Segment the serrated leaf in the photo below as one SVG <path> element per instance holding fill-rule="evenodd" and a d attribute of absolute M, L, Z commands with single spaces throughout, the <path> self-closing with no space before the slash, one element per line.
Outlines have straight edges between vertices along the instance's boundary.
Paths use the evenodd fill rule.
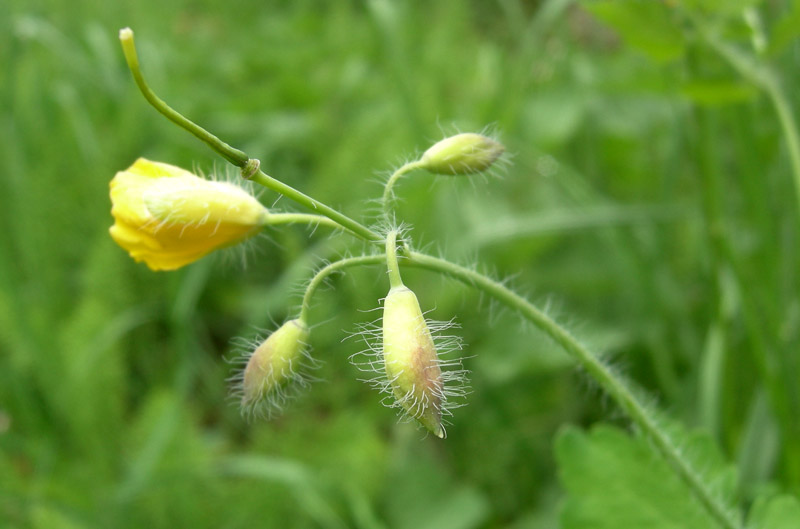
<path fill-rule="evenodd" d="M 795 497 L 787 494 L 768 498 L 763 497 L 757 498 L 750 513 L 748 526 L 754 529 L 796 529 L 800 524 L 800 501 Z"/>
<path fill-rule="evenodd" d="M 664 3 L 647 0 L 618 0 L 586 1 L 581 3 L 585 9 L 617 31 L 623 40 L 631 46 L 638 49 L 655 61 L 666 62 L 677 59 L 683 55 L 685 47 L 683 34 L 679 26 L 675 23 L 671 8 Z"/>
<path fill-rule="evenodd" d="M 610 529 L 636 529 L 644 527 L 651 529 L 709 529 L 720 527 L 696 499 L 691 491 L 662 458 L 655 453 L 647 442 L 629 435 L 620 429 L 601 425 L 586 433 L 573 427 L 562 430 L 556 442 L 556 455 L 560 470 L 560 476 L 568 494 L 562 513 L 562 528 L 567 529 L 577 528 Z M 686 442 L 693 459 L 716 452 L 707 442 L 687 438 Z M 706 475 L 721 476 L 728 474 L 723 461 L 711 455 L 706 462 Z M 730 484 L 723 480 L 720 488 L 728 489 Z M 716 490 L 721 494 L 728 491 Z"/>

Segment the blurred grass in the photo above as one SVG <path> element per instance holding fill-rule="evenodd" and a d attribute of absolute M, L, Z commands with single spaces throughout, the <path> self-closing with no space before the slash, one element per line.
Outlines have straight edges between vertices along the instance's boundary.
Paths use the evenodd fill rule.
<path fill-rule="evenodd" d="M 325 363 L 313 388 L 274 422 L 246 424 L 225 400 L 230 341 L 294 314 L 299 287 L 317 263 L 345 251 L 347 240 L 297 228 L 269 231 L 241 268 L 238 253 L 209 258 L 174 274 L 155 274 L 131 261 L 109 238 L 108 180 L 140 155 L 208 172 L 225 169 L 202 145 L 152 112 L 135 89 L 118 48 L 117 29 L 129 25 L 136 31 L 144 71 L 156 91 L 178 109 L 261 161 L 266 171 L 366 222 L 381 189 L 378 175 L 453 130 L 475 130 L 491 123 L 513 154 L 514 165 L 503 176 L 469 180 L 415 176 L 399 184 L 400 215 L 413 223 L 416 240 L 460 262 L 477 263 L 544 303 L 598 349 L 604 351 L 679 420 L 712 431 L 728 457 L 739 462 L 746 500 L 766 484 L 798 487 L 796 428 L 800 400 L 797 206 L 779 128 L 769 103 L 699 43 L 690 40 L 651 59 L 571 2 L 389 2 L 165 2 L 5 1 L 0 7 L 0 415 L 0 522 L 9 527 L 395 527 L 552 527 L 558 508 L 551 440 L 560 424 L 616 418 L 555 346 L 506 312 L 450 281 L 409 270 L 407 278 L 435 319 L 458 318 L 474 385 L 468 407 L 457 410 L 444 443 L 397 421 L 345 360 L 361 346 L 342 337 L 369 318 L 387 288 L 381 272 L 363 269 L 333 281 L 314 307 L 313 351 Z M 773 58 L 794 83 L 799 48 L 781 24 L 783 46 Z M 760 9 L 767 24 L 788 9 L 777 1 Z"/>

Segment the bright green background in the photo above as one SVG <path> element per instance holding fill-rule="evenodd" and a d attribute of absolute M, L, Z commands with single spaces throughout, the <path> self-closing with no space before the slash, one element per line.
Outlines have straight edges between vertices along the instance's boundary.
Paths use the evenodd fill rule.
<path fill-rule="evenodd" d="M 149 527 L 543 528 L 556 526 L 562 493 L 552 443 L 560 426 L 604 421 L 627 425 L 618 412 L 555 346 L 512 314 L 461 285 L 415 270 L 404 275 L 433 318 L 459 322 L 473 388 L 466 407 L 456 410 L 445 442 L 399 422 L 346 358 L 364 347 L 357 339 L 341 340 L 371 319 L 388 287 L 383 270 L 365 269 L 337 278 L 318 297 L 313 312 L 312 354 L 324 363 L 317 382 L 276 421 L 247 423 L 226 397 L 231 341 L 295 316 L 304 281 L 323 260 L 362 249 L 346 237 L 295 227 L 270 230 L 245 251 L 230 250 L 173 273 L 154 273 L 135 263 L 109 238 L 108 180 L 140 156 L 222 175 L 225 162 L 148 107 L 128 75 L 116 37 L 121 26 L 135 29 L 143 70 L 156 92 L 184 113 L 260 161 L 266 172 L 365 222 L 374 222 L 385 173 L 450 132 L 491 128 L 508 147 L 514 165 L 489 177 L 437 178 L 418 173 L 399 183 L 400 211 L 418 245 L 509 280 L 618 366 L 674 419 L 708 432 L 741 473 L 736 497 L 748 505 L 760 489 L 800 488 L 800 441 L 800 313 L 797 203 L 784 140 L 770 101 L 720 59 L 665 4 L 583 8 L 564 1 L 329 2 L 0 0 L 0 526 L 28 528 Z M 793 39 L 800 10 L 780 1 L 756 8 L 770 40 L 762 61 L 775 65 L 796 107 L 799 47 Z M 723 38 L 746 49 L 752 35 L 737 11 L 696 0 L 705 20 L 724 25 Z M 280 209 L 294 206 L 266 191 L 261 200 Z"/>

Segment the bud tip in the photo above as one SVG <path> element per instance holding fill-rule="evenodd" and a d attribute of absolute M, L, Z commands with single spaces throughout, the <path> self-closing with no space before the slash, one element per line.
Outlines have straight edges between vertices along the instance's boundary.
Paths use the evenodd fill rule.
<path fill-rule="evenodd" d="M 477 173 L 488 169 L 505 153 L 505 148 L 502 144 L 487 136 L 475 133 L 460 133 L 437 142 L 424 153 L 419 161 L 421 167 L 436 174 L 457 175 L 464 175 Z"/>

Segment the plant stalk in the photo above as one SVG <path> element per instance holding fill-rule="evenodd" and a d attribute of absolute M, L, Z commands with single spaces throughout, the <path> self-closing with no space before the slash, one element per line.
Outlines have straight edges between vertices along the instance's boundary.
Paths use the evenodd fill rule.
<path fill-rule="evenodd" d="M 386 261 L 386 254 L 378 254 L 376 255 L 368 255 L 342 259 L 329 264 L 318 271 L 309 283 L 305 291 L 301 307 L 300 319 L 307 322 L 312 298 L 318 288 L 327 277 L 333 273 L 355 266 L 381 264 Z"/>
<path fill-rule="evenodd" d="M 394 184 L 404 175 L 420 167 L 422 163 L 418 160 L 416 161 L 406 163 L 397 169 L 386 182 L 382 198 L 382 205 L 385 217 L 389 220 L 392 220 L 392 206 L 393 193 L 392 193 Z"/>
<path fill-rule="evenodd" d="M 725 529 L 743 529 L 736 513 L 715 497 L 697 473 L 683 457 L 671 439 L 658 425 L 657 421 L 631 390 L 620 376 L 565 329 L 527 300 L 502 284 L 480 273 L 440 258 L 413 251 L 403 251 L 405 259 L 401 261 L 402 265 L 422 268 L 448 276 L 491 296 L 520 314 L 539 329 L 544 332 L 577 361 L 580 366 L 607 392 L 652 443 L 660 454 L 692 491 L 696 498 L 711 516 Z M 307 318 L 311 300 L 318 287 L 328 275 L 349 267 L 380 264 L 388 260 L 386 255 L 372 255 L 344 259 L 327 265 L 314 276 L 306 290 L 301 311 L 301 318 Z"/>
<path fill-rule="evenodd" d="M 257 169 L 246 177 L 291 199 L 316 213 L 321 213 L 358 237 L 374 244 L 383 244 L 383 238 L 374 231 L 341 213 L 284 183 L 269 176 L 258 168 L 260 164 L 255 160 L 250 159 L 243 151 L 232 147 L 170 107 L 167 103 L 158 97 L 149 86 L 142 75 L 136 50 L 133 31 L 129 28 L 120 29 L 119 37 L 127 63 L 136 83 L 146 100 L 158 111 L 174 123 L 196 136 L 233 165 L 249 172 L 251 167 Z"/>
<path fill-rule="evenodd" d="M 651 441 L 658 451 L 687 485 L 710 515 L 725 529 L 741 529 L 742 525 L 735 513 L 714 496 L 693 468 L 681 455 L 679 450 L 668 436 L 658 425 L 655 419 L 629 388 L 620 376 L 562 327 L 526 299 L 498 282 L 482 274 L 443 259 L 411 251 L 404 263 L 442 273 L 488 294 L 520 314 L 549 336 L 578 362 L 589 374 L 613 399 Z"/>
<path fill-rule="evenodd" d="M 518 294 L 491 278 L 443 259 L 411 251 L 404 245 L 401 249 L 403 264 L 430 270 L 449 276 L 486 293 L 520 314 L 549 336 L 576 360 L 589 374 L 617 403 L 650 440 L 691 490 L 710 515 L 726 529 L 741 529 L 741 524 L 734 513 L 714 497 L 688 462 L 681 457 L 680 453 L 666 433 L 660 429 L 655 419 L 619 376 L 568 332 L 543 312 Z M 374 231 L 330 207 L 267 175 L 257 168 L 258 162 L 249 158 L 245 153 L 226 144 L 170 107 L 149 88 L 140 72 L 132 31 L 127 28 L 120 31 L 120 38 L 128 65 L 144 97 L 161 113 L 176 124 L 195 135 L 232 164 L 247 170 L 247 177 L 260 184 L 281 194 L 314 211 L 322 214 L 360 238 L 370 243 L 383 245 L 384 239 Z M 366 264 L 376 264 L 394 258 L 394 264 L 390 263 L 390 280 L 393 286 L 400 280 L 396 251 L 396 231 L 391 231 L 385 242 L 388 255 L 363 256 L 341 260 L 326 266 L 315 275 L 305 292 L 300 317 L 307 318 L 311 298 L 318 287 L 329 274 L 347 267 Z M 403 173 L 413 169 L 401 167 L 390 179 L 384 192 L 384 208 L 391 193 L 391 186 Z M 797 150 L 797 180 L 800 190 L 800 146 Z M 786 105 L 787 117 L 791 118 Z M 389 251 L 390 242 L 394 251 Z"/>

